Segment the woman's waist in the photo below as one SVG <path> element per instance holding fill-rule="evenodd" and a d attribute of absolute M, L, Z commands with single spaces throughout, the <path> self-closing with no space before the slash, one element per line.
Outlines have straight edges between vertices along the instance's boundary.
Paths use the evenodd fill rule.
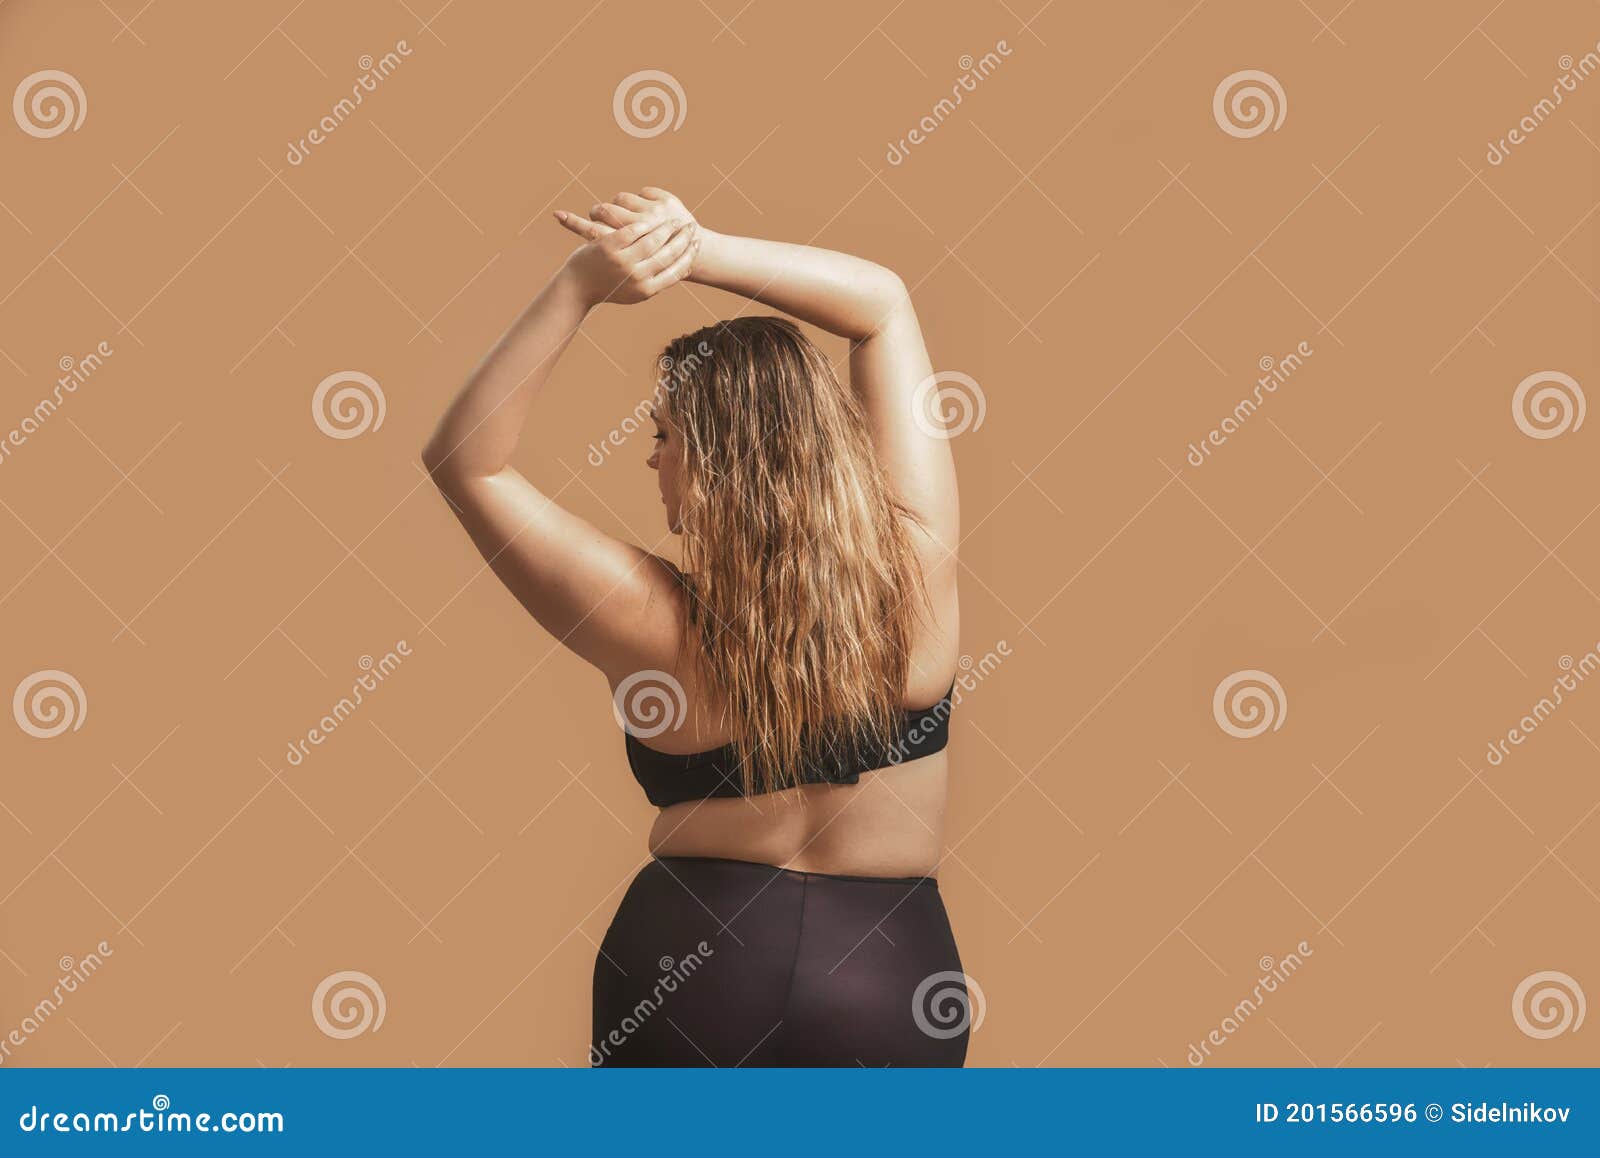
<path fill-rule="evenodd" d="M 656 856 L 710 857 L 753 862 L 814 873 L 893 877 L 933 875 L 941 850 L 947 762 L 942 754 L 905 766 L 880 770 L 864 776 L 857 785 L 811 785 L 780 793 L 744 798 L 708 799 L 669 806 L 659 813 L 649 835 L 649 850 Z"/>

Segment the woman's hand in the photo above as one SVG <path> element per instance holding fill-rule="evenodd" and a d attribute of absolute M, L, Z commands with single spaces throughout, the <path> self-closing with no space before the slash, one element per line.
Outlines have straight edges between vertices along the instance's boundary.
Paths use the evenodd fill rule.
<path fill-rule="evenodd" d="M 612 201 L 599 203 L 591 207 L 589 217 L 592 222 L 613 230 L 644 221 L 655 223 L 668 219 L 694 221 L 694 217 L 678 197 L 663 189 L 647 186 L 638 193 L 619 193 Z"/>
<path fill-rule="evenodd" d="M 627 223 L 615 229 L 560 210 L 555 215 L 559 223 L 588 241 L 569 257 L 562 273 L 571 279 L 583 301 L 591 306 L 607 301 L 630 305 L 647 300 L 687 276 L 700 245 L 697 228 L 692 218 L 656 214 Z"/>

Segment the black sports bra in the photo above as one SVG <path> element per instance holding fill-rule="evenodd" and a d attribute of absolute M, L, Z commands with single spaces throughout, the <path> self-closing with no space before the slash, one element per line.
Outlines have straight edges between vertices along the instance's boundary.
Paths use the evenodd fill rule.
<path fill-rule="evenodd" d="M 660 807 L 696 800 L 745 796 L 737 755 L 732 745 L 686 755 L 669 754 L 645 745 L 630 732 L 625 736 L 629 765 L 651 804 Z M 818 754 L 802 771 L 801 784 L 857 784 L 862 773 L 913 760 L 936 753 L 947 746 L 953 686 L 939 702 L 927 708 L 906 710 L 893 744 L 863 738 L 844 750 Z"/>

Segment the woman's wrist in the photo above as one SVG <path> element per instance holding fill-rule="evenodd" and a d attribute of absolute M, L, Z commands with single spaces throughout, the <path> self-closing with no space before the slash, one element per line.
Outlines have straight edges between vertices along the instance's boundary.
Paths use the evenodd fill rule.
<path fill-rule="evenodd" d="M 716 286 L 720 270 L 724 268 L 723 257 L 728 237 L 708 228 L 697 222 L 697 230 L 700 246 L 699 251 L 685 280 L 692 283 Z"/>
<path fill-rule="evenodd" d="M 604 298 L 598 297 L 585 284 L 583 278 L 569 262 L 563 264 L 551 279 L 540 296 L 577 312 L 579 321 Z"/>

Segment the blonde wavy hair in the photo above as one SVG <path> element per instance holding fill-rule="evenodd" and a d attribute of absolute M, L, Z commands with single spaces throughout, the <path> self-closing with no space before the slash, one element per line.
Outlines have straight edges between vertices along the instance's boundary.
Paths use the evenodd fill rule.
<path fill-rule="evenodd" d="M 687 644 L 696 642 L 698 674 L 724 703 L 746 793 L 775 791 L 798 784 L 807 761 L 867 739 L 893 744 L 902 711 L 915 626 L 925 599 L 921 570 L 906 524 L 913 517 L 895 495 L 874 453 L 863 409 L 854 392 L 840 382 L 827 359 L 791 321 L 776 317 L 740 317 L 679 337 L 664 349 L 660 366 L 670 372 L 657 396 L 683 441 L 681 523 Z"/>

